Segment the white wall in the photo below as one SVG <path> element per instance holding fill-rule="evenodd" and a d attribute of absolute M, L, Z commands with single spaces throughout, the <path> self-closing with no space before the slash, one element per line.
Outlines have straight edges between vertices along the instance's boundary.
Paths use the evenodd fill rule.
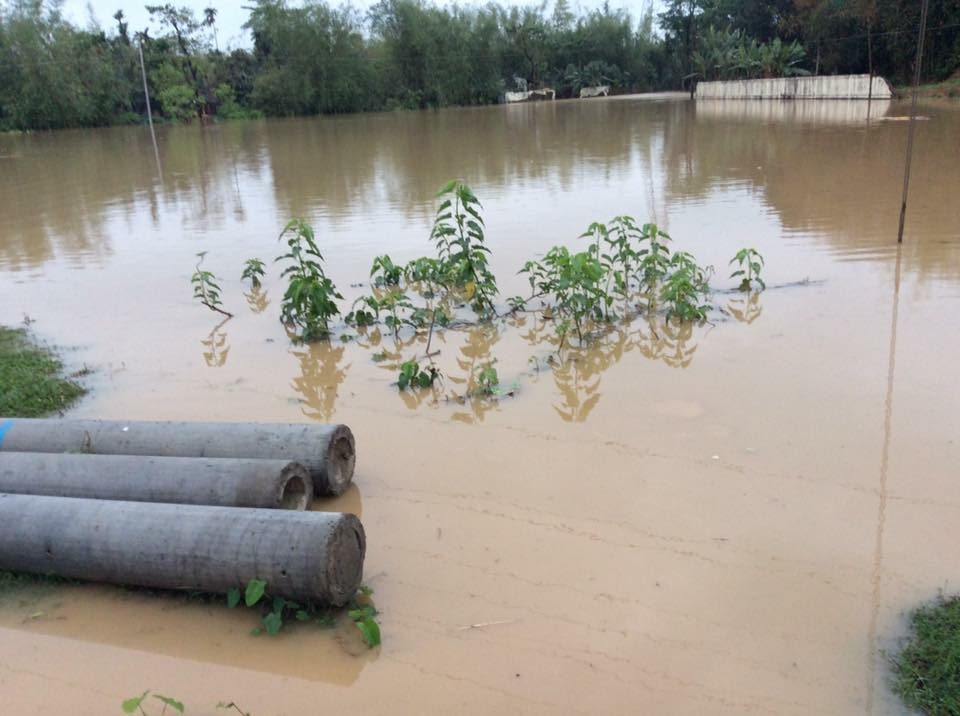
<path fill-rule="evenodd" d="M 696 99 L 868 99 L 870 85 L 870 76 L 866 74 L 860 75 L 844 75 L 779 78 L 698 83 L 696 90 Z M 881 77 L 874 76 L 872 97 L 876 99 L 892 98 L 891 86 Z"/>

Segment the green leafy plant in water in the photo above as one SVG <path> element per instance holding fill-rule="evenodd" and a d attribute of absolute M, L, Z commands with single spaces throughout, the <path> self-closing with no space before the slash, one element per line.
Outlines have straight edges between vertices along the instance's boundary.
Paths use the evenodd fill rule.
<path fill-rule="evenodd" d="M 432 365 L 424 369 L 414 360 L 403 362 L 401 365 L 397 383 L 399 390 L 404 390 L 410 387 L 428 388 L 433 386 L 437 380 L 441 379 L 442 375 L 439 369 Z"/>
<path fill-rule="evenodd" d="M 221 289 L 214 274 L 201 268 L 202 264 L 207 252 L 203 251 L 196 254 L 198 258 L 191 280 L 193 287 L 193 296 L 203 305 L 215 311 L 231 318 L 232 314 L 223 309 L 220 297 Z"/>
<path fill-rule="evenodd" d="M 184 713 L 184 705 L 176 699 L 158 694 L 153 694 L 149 691 L 145 691 L 140 695 L 124 700 L 121 705 L 121 708 L 124 713 L 133 714 L 139 711 L 142 716 L 146 716 L 147 712 L 144 708 L 144 702 L 150 697 L 163 703 L 161 714 L 165 713 L 168 707 L 179 713 Z"/>
<path fill-rule="evenodd" d="M 425 352 L 429 355 L 436 325 L 444 327 L 449 324 L 452 310 L 449 305 L 452 300 L 452 294 L 455 287 L 451 285 L 449 268 L 442 260 L 426 257 L 420 257 L 409 262 L 404 270 L 405 279 L 409 287 L 416 292 L 424 302 L 424 306 L 414 311 L 411 324 L 418 328 L 429 326 L 427 341 Z"/>
<path fill-rule="evenodd" d="M 138 712 L 143 716 L 147 716 L 147 712 L 143 706 L 149 696 L 161 702 L 163 706 L 159 716 L 166 714 L 168 708 L 180 714 L 185 713 L 185 707 L 183 703 L 171 697 L 151 693 L 150 691 L 145 691 L 140 695 L 124 700 L 121 704 L 121 708 L 124 713 L 131 714 Z M 234 710 L 242 716 L 252 716 L 249 712 L 244 711 L 236 703 L 232 702 L 219 702 L 215 708 L 219 709 Z"/>
<path fill-rule="evenodd" d="M 288 265 L 280 275 L 288 277 L 288 286 L 282 300 L 281 311 L 281 320 L 299 330 L 302 340 L 309 341 L 329 337 L 331 319 L 340 314 L 336 301 L 342 297 L 331 280 L 326 276 L 323 266 L 323 258 L 316 243 L 313 228 L 302 219 L 294 219 L 288 223 L 280 235 L 280 240 L 286 240 L 288 251 L 275 261 L 287 261 Z"/>
<path fill-rule="evenodd" d="M 646 223 L 641 230 L 641 240 L 647 243 L 637 252 L 639 261 L 638 272 L 641 285 L 649 292 L 655 291 L 659 282 L 665 278 L 670 268 L 670 251 L 666 244 L 671 241 L 671 237 L 654 223 Z"/>
<path fill-rule="evenodd" d="M 302 604 L 276 596 L 270 596 L 267 590 L 267 582 L 259 579 L 251 579 L 244 590 L 235 587 L 227 592 L 227 607 L 234 608 L 242 602 L 248 607 L 262 609 L 262 627 L 252 630 L 252 634 L 257 635 L 265 631 L 268 635 L 277 635 L 285 624 L 292 622 L 313 622 L 325 627 L 332 627 L 336 623 L 331 611 L 308 603 Z M 380 644 L 380 628 L 375 618 L 379 612 L 369 599 L 374 592 L 368 587 L 362 585 L 349 603 L 347 615 L 357 625 L 365 642 L 371 647 Z M 222 708 L 237 707 L 230 703 Z"/>
<path fill-rule="evenodd" d="M 507 298 L 507 303 L 510 308 L 510 312 L 513 313 L 524 310 L 529 299 L 525 299 L 524 297 L 518 295 Z"/>
<path fill-rule="evenodd" d="M 245 261 L 243 270 L 241 276 L 241 280 L 249 280 L 254 288 L 261 286 L 261 278 L 265 276 L 265 265 L 263 261 L 258 258 L 250 258 Z"/>
<path fill-rule="evenodd" d="M 624 315 L 628 314 L 632 288 L 631 281 L 640 259 L 641 242 L 647 237 L 643 228 L 639 227 L 633 217 L 622 215 L 611 220 L 608 226 L 599 225 L 602 229 L 602 237 L 607 249 L 602 255 L 607 275 L 607 293 L 615 293 L 622 299 Z"/>
<path fill-rule="evenodd" d="M 488 266 L 489 249 L 485 244 L 484 221 L 481 214 L 482 205 L 469 187 L 461 182 L 454 180 L 443 187 L 437 195 L 443 199 L 438 208 L 430 238 L 435 242 L 439 260 L 444 268 L 444 272 L 461 291 L 477 312 L 490 315 L 495 314 L 493 299 L 497 293 L 496 279 Z"/>
<path fill-rule="evenodd" d="M 385 313 L 384 323 L 393 331 L 395 338 L 399 338 L 399 330 L 406 324 L 418 329 L 428 325 L 430 316 L 429 306 L 421 307 L 414 305 L 406 291 L 411 283 L 409 278 L 410 266 L 399 266 L 387 255 L 375 257 L 370 274 L 377 289 L 372 294 L 360 296 L 354 302 L 349 313 L 344 317 L 347 323 L 358 327 L 371 326 L 380 321 L 381 313 Z M 426 262 L 433 263 L 430 259 L 416 259 L 417 264 Z M 419 276 L 417 280 L 425 280 Z"/>
<path fill-rule="evenodd" d="M 500 389 L 500 382 L 498 372 L 495 367 L 495 361 L 491 361 L 479 367 L 476 373 L 476 389 L 478 394 L 484 396 L 493 396 L 499 393 Z"/>
<path fill-rule="evenodd" d="M 455 317 L 458 308 L 468 302 L 481 320 L 496 316 L 496 310 L 493 301 L 497 293 L 496 279 L 488 267 L 489 250 L 485 245 L 484 224 L 479 201 L 468 186 L 458 181 L 450 181 L 437 195 L 441 200 L 430 235 L 438 254 L 434 257 L 418 257 L 401 267 L 388 255 L 376 256 L 370 270 L 371 282 L 375 288 L 371 294 L 357 298 L 345 318 L 348 324 L 359 326 L 372 326 L 382 321 L 393 332 L 395 340 L 400 341 L 400 330 L 407 325 L 417 332 L 427 329 L 425 354 L 430 358 L 433 337 L 437 327 L 447 327 Z M 431 375 L 435 381 L 440 373 L 432 368 L 412 375 L 401 372 L 400 384 L 405 387 L 424 384 Z"/>
<path fill-rule="evenodd" d="M 561 339 L 561 347 L 572 325 L 579 339 L 583 343 L 587 320 L 601 320 L 609 298 L 603 287 L 604 268 L 594 250 L 573 254 L 565 247 L 559 246 L 550 250 L 541 262 L 528 262 L 520 273 L 528 273 L 535 292 L 552 297 L 552 314 L 555 321 L 555 328 Z"/>
<path fill-rule="evenodd" d="M 602 278 L 596 286 L 601 299 L 600 306 L 604 318 L 609 318 L 609 311 L 613 302 L 610 291 L 614 282 L 616 271 L 613 257 L 605 250 L 610 241 L 610 234 L 606 225 L 595 221 L 580 238 L 592 238 L 593 242 L 589 246 L 588 251 L 596 260 L 602 271 Z"/>
<path fill-rule="evenodd" d="M 382 320 L 393 331 L 395 339 L 399 340 L 399 332 L 405 324 L 417 331 L 429 327 L 426 352 L 429 356 L 435 326 L 446 326 L 450 320 L 449 304 L 452 287 L 450 271 L 440 259 L 421 257 L 413 260 L 403 267 L 394 264 L 387 255 L 375 259 L 371 273 L 378 288 L 372 294 L 358 297 L 345 318 L 348 324 L 359 326 L 372 326 L 381 320 L 381 313 L 387 314 Z M 415 304 L 410 295 L 419 296 L 423 304 Z"/>
<path fill-rule="evenodd" d="M 708 271 L 697 264 L 693 256 L 686 252 L 678 251 L 671 257 L 668 267 L 668 273 L 663 282 L 660 292 L 660 300 L 666 304 L 668 317 L 675 317 L 682 321 L 704 321 L 710 306 L 703 300 L 709 290 L 708 283 Z"/>
<path fill-rule="evenodd" d="M 739 268 L 730 274 L 730 278 L 740 277 L 739 291 L 750 291 L 755 283 L 759 286 L 761 290 L 765 289 L 765 283 L 760 276 L 761 270 L 764 265 L 764 260 L 761 254 L 753 248 L 742 248 L 735 255 L 728 265 L 738 264 Z"/>
<path fill-rule="evenodd" d="M 350 312 L 345 317 L 345 323 L 359 327 L 371 326 L 377 323 L 381 306 L 380 300 L 374 295 L 361 296 L 355 300 Z"/>
<path fill-rule="evenodd" d="M 412 317 L 414 306 L 407 294 L 400 289 L 389 290 L 380 300 L 378 306 L 387 314 L 383 321 L 393 332 L 396 338 L 399 334 L 400 329 L 406 322 L 417 327 Z"/>
<path fill-rule="evenodd" d="M 410 261 L 403 269 L 403 278 L 410 285 L 420 284 L 422 288 L 418 291 L 421 295 L 436 296 L 449 277 L 445 274 L 445 266 L 439 259 L 428 257 L 420 257 Z"/>
<path fill-rule="evenodd" d="M 376 619 L 379 612 L 370 600 L 374 590 L 362 585 L 349 605 L 348 616 L 358 628 L 365 643 L 371 648 L 381 644 L 381 633 L 379 624 Z"/>
<path fill-rule="evenodd" d="M 251 633 L 256 635 L 265 632 L 270 635 L 277 635 L 286 623 L 293 621 L 318 623 L 322 626 L 330 626 L 334 623 L 330 612 L 309 604 L 301 605 L 300 603 L 277 596 L 269 596 L 266 581 L 252 578 L 242 592 L 239 588 L 233 588 L 227 592 L 227 607 L 233 608 L 239 605 L 242 600 L 246 607 L 260 609 L 262 626 L 254 629 Z"/>
<path fill-rule="evenodd" d="M 639 225 L 631 216 L 616 216 L 606 224 L 594 221 L 580 237 L 591 240 L 586 252 L 572 253 L 564 247 L 554 247 L 539 261 L 528 261 L 519 273 L 527 275 L 531 290 L 530 298 L 516 297 L 508 299 L 512 312 L 525 310 L 530 301 L 539 298 L 542 302 L 544 319 L 554 321 L 554 328 L 559 338 L 558 351 L 564 347 L 568 334 L 575 331 L 581 345 L 599 334 L 600 324 L 607 323 L 617 316 L 615 306 L 621 307 L 623 319 L 633 320 L 644 301 L 646 312 L 653 313 L 661 303 L 668 318 L 692 322 L 705 321 L 710 308 L 707 299 L 712 268 L 700 266 L 689 252 L 671 253 L 670 236 L 654 223 Z"/>
<path fill-rule="evenodd" d="M 374 286 L 398 286 L 403 276 L 404 271 L 403 267 L 394 263 L 389 255 L 385 255 L 374 257 L 370 275 Z"/>

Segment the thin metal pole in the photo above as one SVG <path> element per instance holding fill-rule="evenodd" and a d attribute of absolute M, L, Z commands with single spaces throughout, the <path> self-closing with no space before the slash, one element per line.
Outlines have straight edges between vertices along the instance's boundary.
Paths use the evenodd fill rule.
<path fill-rule="evenodd" d="M 139 56 L 141 67 L 143 85 L 146 102 L 146 106 L 148 117 L 148 122 L 152 133 L 153 129 L 152 114 L 148 87 L 142 45 L 142 35 L 140 35 L 138 44 Z"/>
<path fill-rule="evenodd" d="M 152 116 L 148 86 L 142 47 L 143 34 L 139 34 L 138 50 L 141 67 L 142 78 L 147 110 L 149 128 L 159 176 L 162 184 L 163 182 L 163 175 L 158 146 L 156 138 Z"/>
<path fill-rule="evenodd" d="M 906 156 L 902 201 L 899 221 L 898 242 L 902 244 L 907 201 L 916 118 L 916 109 L 918 93 L 918 86 L 920 81 L 922 57 L 928 10 L 929 0 L 923 0 L 921 12 L 920 25 L 913 87 Z"/>
<path fill-rule="evenodd" d="M 869 104 L 872 99 L 872 89 L 874 73 L 873 70 L 872 54 L 871 19 L 868 19 L 867 28 L 868 61 L 869 84 L 868 91 L 868 117 L 869 115 Z"/>

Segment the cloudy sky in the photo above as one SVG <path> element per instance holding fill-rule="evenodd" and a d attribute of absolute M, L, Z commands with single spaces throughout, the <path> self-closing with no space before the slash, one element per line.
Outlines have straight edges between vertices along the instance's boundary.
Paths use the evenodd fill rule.
<path fill-rule="evenodd" d="M 145 2 L 132 2 L 128 0 L 64 0 L 63 9 L 65 16 L 78 25 L 88 26 L 91 16 L 101 26 L 108 28 L 114 25 L 112 17 L 116 10 L 122 8 L 130 25 L 131 33 L 149 26 L 149 16 L 144 7 Z M 218 10 L 217 19 L 219 42 L 222 49 L 230 47 L 249 47 L 251 43 L 248 34 L 241 28 L 249 13 L 242 6 L 254 4 L 244 0 L 171 0 L 177 6 L 190 6 L 201 18 L 203 7 L 212 6 Z M 655 11 L 660 10 L 661 0 L 610 0 L 611 7 L 624 7 L 637 18 L 651 2 Z M 587 10 L 601 7 L 603 0 L 582 0 L 569 3 Z M 364 10 L 377 0 L 354 0 L 353 5 Z M 503 4 L 530 4 L 525 2 L 514 2 L 502 0 Z M 165 0 L 150 0 L 150 4 L 160 4 Z M 340 0 L 332 0 L 332 4 L 340 4 Z M 295 0 L 291 0 L 291 5 L 299 4 Z M 471 4 L 468 0 L 462 4 Z"/>

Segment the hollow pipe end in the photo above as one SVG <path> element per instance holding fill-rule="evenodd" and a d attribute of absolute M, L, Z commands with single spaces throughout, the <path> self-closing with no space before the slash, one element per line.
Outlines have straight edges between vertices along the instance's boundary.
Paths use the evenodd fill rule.
<path fill-rule="evenodd" d="M 281 478 L 277 485 L 277 508 L 302 511 L 310 508 L 315 494 L 314 484 L 308 469 L 300 462 L 289 462 L 281 472 Z"/>
<path fill-rule="evenodd" d="M 356 462 L 355 439 L 350 429 L 344 425 L 337 425 L 334 430 L 326 446 L 326 451 L 323 457 L 323 468 L 321 474 L 313 476 L 316 496 L 338 496 L 344 493 L 352 481 Z"/>

